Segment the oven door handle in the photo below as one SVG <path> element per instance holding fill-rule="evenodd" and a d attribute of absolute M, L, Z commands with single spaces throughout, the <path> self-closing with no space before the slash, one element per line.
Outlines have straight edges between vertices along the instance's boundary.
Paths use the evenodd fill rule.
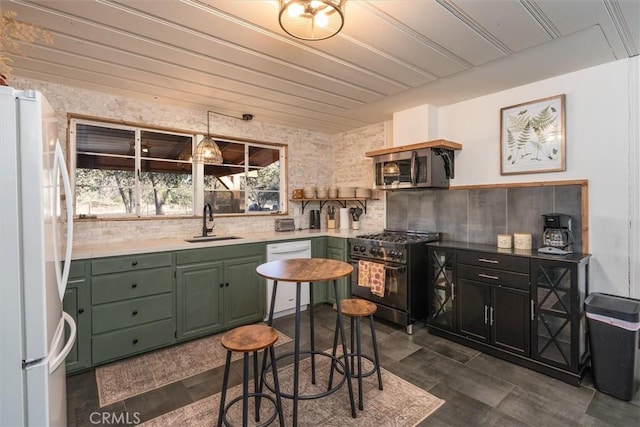
<path fill-rule="evenodd" d="M 399 271 L 406 269 L 406 267 L 405 265 L 398 267 L 393 267 L 386 264 L 383 264 L 383 265 L 386 270 Z M 358 263 L 359 259 L 352 259 L 354 258 L 350 259 L 350 263 L 355 267 L 357 268 Z M 377 262 L 375 261 L 370 261 L 373 262 Z"/>

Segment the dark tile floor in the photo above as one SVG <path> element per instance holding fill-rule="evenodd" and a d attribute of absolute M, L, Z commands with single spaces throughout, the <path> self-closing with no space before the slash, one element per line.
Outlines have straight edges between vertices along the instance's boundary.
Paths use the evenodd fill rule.
<path fill-rule="evenodd" d="M 640 425 L 640 392 L 628 403 L 594 390 L 589 376 L 577 387 L 429 334 L 426 328 L 416 328 L 413 335 L 407 335 L 401 327 L 376 320 L 376 330 L 383 368 L 445 400 L 445 404 L 423 422 L 419 426 L 604 426 L 628 427 Z M 67 377 L 68 426 L 117 425 L 134 425 L 219 392 L 221 387 L 223 366 L 106 407 L 99 408 L 94 370 Z M 331 348 L 335 315 L 328 305 L 315 307 L 316 319 L 316 348 Z M 293 315 L 274 320 L 274 326 L 290 337 L 294 336 Z M 233 386 L 241 382 L 241 361 L 236 361 L 230 380 Z M 309 336 L 307 328 L 303 328 L 301 340 L 308 342 Z M 284 350 L 292 350 L 292 342 L 278 348 Z M 367 324 L 362 326 L 363 335 L 369 335 Z M 363 337 L 363 346 L 368 349 L 368 338 Z"/>

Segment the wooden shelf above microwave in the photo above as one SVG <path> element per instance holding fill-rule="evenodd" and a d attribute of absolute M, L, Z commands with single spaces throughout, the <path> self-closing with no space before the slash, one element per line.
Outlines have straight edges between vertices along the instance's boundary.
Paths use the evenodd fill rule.
<path fill-rule="evenodd" d="M 393 147 L 372 151 L 366 152 L 364 156 L 372 157 L 394 153 L 417 150 L 427 148 L 445 148 L 453 150 L 462 150 L 462 144 L 455 142 L 442 139 L 402 146 Z"/>

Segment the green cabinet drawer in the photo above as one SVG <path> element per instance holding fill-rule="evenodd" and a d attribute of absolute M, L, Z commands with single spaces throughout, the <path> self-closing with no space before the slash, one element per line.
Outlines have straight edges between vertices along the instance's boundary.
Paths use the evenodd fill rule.
<path fill-rule="evenodd" d="M 69 279 L 73 279 L 84 278 L 85 276 L 85 269 L 87 262 L 85 261 L 72 261 L 70 267 L 69 275 Z"/>
<path fill-rule="evenodd" d="M 92 333 L 96 334 L 150 322 L 167 318 L 171 318 L 173 313 L 172 294 L 165 294 L 100 305 L 92 307 Z"/>
<path fill-rule="evenodd" d="M 246 257 L 256 255 L 263 255 L 266 249 L 264 243 L 253 243 L 249 244 L 242 244 L 195 249 L 177 251 L 176 256 L 176 261 L 177 265 L 189 264 L 213 261 L 221 259 L 236 257 Z"/>
<path fill-rule="evenodd" d="M 169 292 L 172 290 L 172 282 L 173 270 L 170 266 L 156 269 L 120 273 L 97 276 L 92 279 L 92 304 L 99 304 L 135 298 Z"/>
<path fill-rule="evenodd" d="M 171 344 L 175 341 L 174 336 L 174 324 L 172 319 L 167 319 L 100 335 L 92 338 L 92 362 L 96 364 L 142 352 L 158 347 Z"/>
<path fill-rule="evenodd" d="M 164 253 L 143 254 L 127 256 L 107 258 L 92 260 L 91 265 L 92 271 L 92 275 L 97 275 L 120 272 L 141 270 L 149 268 L 168 266 L 172 266 L 172 253 L 168 252 L 162 252 Z"/>

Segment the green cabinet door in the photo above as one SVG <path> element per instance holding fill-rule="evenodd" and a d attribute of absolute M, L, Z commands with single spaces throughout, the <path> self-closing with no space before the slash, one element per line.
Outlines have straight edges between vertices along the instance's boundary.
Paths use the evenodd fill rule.
<path fill-rule="evenodd" d="M 177 339 L 182 340 L 218 332 L 224 329 L 223 318 L 223 301 L 222 297 L 225 283 L 223 273 L 223 262 L 219 261 L 192 265 L 176 267 L 177 301 Z"/>
<path fill-rule="evenodd" d="M 77 328 L 75 344 L 66 359 L 66 372 L 70 373 L 91 367 L 91 323 L 90 281 L 85 273 L 87 263 L 83 261 L 74 261 L 71 265 L 70 276 L 65 293 L 63 301 L 63 310 L 69 314 L 74 320 Z M 67 340 L 69 332 L 69 327 L 65 325 L 65 341 Z"/>
<path fill-rule="evenodd" d="M 327 237 L 312 238 L 312 258 L 327 258 Z M 318 282 L 313 285 L 314 301 L 314 305 L 322 303 L 326 303 L 328 300 L 328 282 Z"/>
<path fill-rule="evenodd" d="M 348 262 L 348 242 L 346 239 L 333 237 L 327 237 L 327 258 Z M 346 277 L 338 279 L 338 288 L 342 299 L 349 298 L 351 297 L 350 282 L 350 277 Z M 328 299 L 331 304 L 335 303 L 335 295 L 333 283 L 328 283 Z"/>
<path fill-rule="evenodd" d="M 263 261 L 263 256 L 252 256 L 252 257 L 224 260 L 224 278 L 225 284 L 223 296 L 224 304 L 224 319 L 226 328 L 232 328 L 241 325 L 261 321 L 265 316 L 266 280 L 257 274 L 256 269 Z"/>

